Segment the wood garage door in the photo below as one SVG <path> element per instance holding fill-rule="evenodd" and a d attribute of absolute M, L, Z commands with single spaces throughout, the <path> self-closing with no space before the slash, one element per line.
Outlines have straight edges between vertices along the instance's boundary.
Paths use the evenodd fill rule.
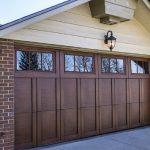
<path fill-rule="evenodd" d="M 86 137 L 100 134 L 149 124 L 150 120 L 150 94 L 149 90 L 150 86 L 149 75 L 139 74 L 131 74 L 130 63 L 130 58 L 124 57 L 114 57 L 119 59 L 123 59 L 125 71 L 123 74 L 102 73 L 102 59 L 108 57 L 95 54 L 57 51 L 46 49 L 29 47 L 29 48 L 16 46 L 16 61 L 15 84 L 15 125 L 16 149 L 34 147 L 61 142 L 64 141 Z M 26 58 L 27 62 L 23 62 L 22 67 L 19 66 L 21 60 L 21 57 Z M 45 57 L 50 62 L 51 60 L 51 66 L 45 65 Z M 33 66 L 38 59 L 38 65 Z M 67 68 L 68 63 L 73 65 Z M 28 63 L 27 64 L 25 68 L 24 63 Z M 82 66 L 81 69 L 77 67 Z"/>

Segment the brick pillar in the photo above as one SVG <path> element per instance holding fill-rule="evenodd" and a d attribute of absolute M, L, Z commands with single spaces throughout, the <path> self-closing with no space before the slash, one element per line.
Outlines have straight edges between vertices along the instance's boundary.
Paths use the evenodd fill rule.
<path fill-rule="evenodd" d="M 0 39 L 0 150 L 14 150 L 14 57 L 14 42 L 11 40 Z"/>

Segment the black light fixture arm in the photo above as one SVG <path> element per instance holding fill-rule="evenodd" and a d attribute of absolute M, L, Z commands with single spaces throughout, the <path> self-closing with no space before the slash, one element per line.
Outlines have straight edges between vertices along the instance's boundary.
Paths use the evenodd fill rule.
<path fill-rule="evenodd" d="M 104 40 L 105 38 L 104 43 L 107 44 L 108 44 L 108 40 L 109 34 L 110 32 L 110 36 L 113 36 L 113 32 L 110 30 L 106 33 L 108 34 L 104 36 Z"/>

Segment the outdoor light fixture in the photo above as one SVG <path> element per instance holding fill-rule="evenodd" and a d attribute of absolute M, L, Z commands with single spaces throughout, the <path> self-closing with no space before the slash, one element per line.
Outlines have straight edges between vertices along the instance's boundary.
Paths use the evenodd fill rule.
<path fill-rule="evenodd" d="M 113 32 L 112 31 L 108 31 L 107 33 L 108 34 L 104 36 L 105 40 L 104 38 L 104 43 L 108 45 L 108 47 L 110 50 L 111 52 L 112 50 L 115 46 L 116 42 L 116 38 L 113 36 Z"/>

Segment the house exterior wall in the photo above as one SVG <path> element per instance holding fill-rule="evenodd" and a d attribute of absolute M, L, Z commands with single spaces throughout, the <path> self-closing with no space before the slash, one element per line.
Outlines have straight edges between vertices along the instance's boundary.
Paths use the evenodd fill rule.
<path fill-rule="evenodd" d="M 150 35 L 148 31 L 134 18 L 130 21 L 111 26 L 100 23 L 99 19 L 92 18 L 90 9 L 88 3 L 72 9 L 63 13 L 54 16 L 40 22 L 27 27 L 10 34 L 4 36 L 4 38 L 24 41 L 35 42 L 47 44 L 54 45 L 62 47 L 73 47 L 79 50 L 83 49 L 92 51 L 93 51 L 106 53 L 110 51 L 104 43 L 104 36 L 108 30 L 112 30 L 114 33 L 114 35 L 117 39 L 117 44 L 114 50 L 114 52 L 118 53 L 131 54 L 133 55 L 138 54 L 146 56 L 150 54 L 149 48 L 150 44 Z"/>
<path fill-rule="evenodd" d="M 11 40 L 0 39 L 0 150 L 13 150 L 14 148 L 14 42 Z"/>
<path fill-rule="evenodd" d="M 146 0 L 140 0 L 142 1 L 138 1 L 137 8 L 135 14 L 135 18 L 138 19 L 139 22 L 144 26 L 145 26 L 145 27 L 150 33 L 150 18 L 149 20 L 150 14 L 150 3 L 148 2 L 147 1 L 147 6 L 144 1 Z"/>
<path fill-rule="evenodd" d="M 89 4 L 85 4 L 80 6 L 60 14 L 54 16 L 35 24 L 7 35 L 3 37 L 5 39 L 0 39 L 0 150 L 14 150 L 14 64 L 15 60 L 14 51 L 14 41 L 29 42 L 45 44 L 61 47 L 70 47 L 75 48 L 76 52 L 78 50 L 100 52 L 104 54 L 110 51 L 104 43 L 104 36 L 108 30 L 112 30 L 114 32 L 114 36 L 117 38 L 117 44 L 114 50 L 115 53 L 122 53 L 125 55 L 142 55 L 145 57 L 150 57 L 150 35 L 147 31 L 135 18 L 130 21 L 115 25 L 112 26 L 101 24 L 99 20 L 91 17 L 91 13 L 90 11 Z"/>

